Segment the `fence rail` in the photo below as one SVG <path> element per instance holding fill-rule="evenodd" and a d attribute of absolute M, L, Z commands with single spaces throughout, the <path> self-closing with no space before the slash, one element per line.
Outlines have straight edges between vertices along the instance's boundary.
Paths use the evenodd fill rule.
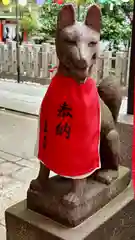
<path fill-rule="evenodd" d="M 48 43 L 45 43 L 41 45 L 35 44 L 24 44 L 19 47 L 20 55 L 20 69 L 21 79 L 25 81 L 32 81 L 37 83 L 48 84 L 53 75 L 49 71 L 50 65 L 56 66 L 58 63 L 58 61 L 55 50 L 55 46 Z M 99 58 L 98 58 L 96 63 L 93 68 L 93 76 L 98 82 L 102 77 L 106 77 L 112 75 L 119 81 L 122 86 L 127 86 L 128 82 L 129 66 L 130 52 L 117 52 L 115 57 L 111 51 L 106 51 L 101 53 Z M 0 42 L 0 77 L 11 78 L 16 78 L 17 76 L 16 48 L 16 42 L 9 42 L 6 44 Z"/>

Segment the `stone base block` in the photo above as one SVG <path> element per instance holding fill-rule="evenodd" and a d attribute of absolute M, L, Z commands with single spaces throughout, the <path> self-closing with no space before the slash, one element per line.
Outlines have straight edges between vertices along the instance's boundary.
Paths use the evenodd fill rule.
<path fill-rule="evenodd" d="M 109 185 L 104 184 L 100 182 L 96 181 L 91 177 L 87 178 L 87 183 L 83 197 L 80 200 L 78 204 L 73 205 L 63 204 L 63 196 L 66 195 L 70 192 L 72 181 L 71 179 L 66 179 L 56 176 L 48 180 L 44 192 L 40 192 L 34 191 L 30 189 L 28 190 L 27 199 L 27 207 L 32 210 L 48 217 L 66 226 L 70 227 L 74 227 L 78 225 L 86 219 L 91 216 L 119 194 L 127 187 L 130 181 L 130 169 L 120 166 L 119 169 L 119 174 L 118 178 Z M 109 175 L 109 170 L 108 173 Z"/>
<path fill-rule="evenodd" d="M 27 205 L 26 200 L 21 202 L 7 210 L 5 216 L 6 216 L 6 220 L 7 240 L 59 240 L 97 240 L 131 240 L 135 239 L 135 204 L 133 192 L 131 183 L 124 191 L 111 201 L 105 206 L 98 211 L 92 216 L 86 220 L 80 225 L 74 228 L 69 228 L 59 224 L 46 217 L 35 212 L 27 209 Z"/>
<path fill-rule="evenodd" d="M 119 117 L 117 125 L 117 129 L 119 133 L 120 137 L 121 145 L 120 144 L 121 152 L 121 159 L 120 164 L 131 169 L 132 169 L 132 156 L 133 138 L 133 115 L 124 114 L 120 114 Z"/>

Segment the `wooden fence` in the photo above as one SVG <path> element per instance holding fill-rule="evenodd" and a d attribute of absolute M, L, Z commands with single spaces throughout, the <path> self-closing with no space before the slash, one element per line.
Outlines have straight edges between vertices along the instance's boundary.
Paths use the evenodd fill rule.
<path fill-rule="evenodd" d="M 55 46 L 48 43 L 45 43 L 41 45 L 33 44 L 24 44 L 20 46 L 20 72 L 22 81 L 30 81 L 43 84 L 48 84 L 53 74 L 49 72 L 50 65 L 57 66 L 58 62 L 55 50 Z M 127 86 L 128 82 L 129 64 L 130 54 L 127 52 L 117 52 L 115 56 L 111 51 L 106 51 L 101 54 L 93 68 L 93 76 L 98 82 L 102 77 L 106 77 L 112 75 L 119 81 L 122 86 Z M 6 44 L 0 42 L 0 78 L 10 78 L 17 79 L 17 73 L 16 50 L 16 42 L 9 42 Z"/>

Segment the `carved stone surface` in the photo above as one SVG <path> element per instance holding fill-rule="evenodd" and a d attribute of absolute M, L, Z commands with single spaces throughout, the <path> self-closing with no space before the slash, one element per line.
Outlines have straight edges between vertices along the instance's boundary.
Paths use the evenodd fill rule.
<path fill-rule="evenodd" d="M 132 188 L 132 184 L 128 184 L 130 185 L 120 194 L 115 198 L 108 203 L 108 204 L 98 211 L 91 217 L 86 220 L 82 224 L 75 228 L 68 228 L 48 218 L 33 211 L 27 209 L 27 202 L 23 201 L 6 210 L 6 215 L 7 240 L 39 240 L 43 239 L 48 240 L 85 240 L 102 240 L 100 239 L 109 240 L 128 240 L 135 239 L 135 210 L 134 212 L 135 205 L 134 196 Z"/>
<path fill-rule="evenodd" d="M 115 197 L 126 188 L 129 183 L 130 179 L 130 170 L 124 167 L 119 167 L 119 177 L 115 180 L 109 185 L 104 184 L 96 181 L 91 178 L 88 179 L 85 191 L 82 200 L 79 205 L 69 208 L 63 204 L 62 199 L 63 195 L 67 194 L 70 190 L 72 180 L 62 178 L 58 176 L 52 178 L 48 180 L 46 187 L 46 191 L 41 193 L 41 192 L 32 191 L 30 188 L 28 191 L 28 195 L 27 202 L 28 208 L 29 208 L 35 211 L 51 218 L 67 226 L 74 227 L 81 223 L 82 221 L 90 216 L 106 204 Z"/>

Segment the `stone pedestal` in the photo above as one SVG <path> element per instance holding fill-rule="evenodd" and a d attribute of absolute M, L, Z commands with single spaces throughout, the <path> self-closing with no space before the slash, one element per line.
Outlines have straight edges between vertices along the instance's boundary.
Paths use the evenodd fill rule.
<path fill-rule="evenodd" d="M 105 206 L 98 211 L 92 216 L 86 220 L 80 225 L 74 228 L 68 228 L 57 223 L 48 218 L 33 211 L 27 209 L 27 205 L 26 200 L 10 208 L 6 212 L 6 222 L 7 236 L 7 240 L 58 240 L 56 239 L 65 240 L 102 240 L 100 239 L 109 240 L 128 240 L 135 239 L 135 204 L 133 192 L 131 183 L 124 191 L 111 201 Z"/>
<path fill-rule="evenodd" d="M 129 115 L 125 113 L 124 114 L 120 114 L 118 119 L 117 128 L 118 132 L 119 132 L 121 144 L 121 160 L 120 164 L 127 167 L 131 169 L 132 165 L 132 156 L 133 134 L 133 115 Z"/>
<path fill-rule="evenodd" d="M 109 185 L 104 184 L 95 180 L 91 177 L 87 178 L 87 185 L 85 186 L 85 190 L 82 198 L 80 198 L 78 204 L 71 204 L 63 203 L 63 196 L 67 195 L 71 191 L 72 181 L 71 179 L 67 179 L 56 176 L 48 180 L 46 184 L 45 190 L 41 192 L 31 190 L 31 189 L 28 190 L 27 199 L 27 207 L 32 210 L 50 218 L 66 226 L 71 227 L 75 227 L 92 215 L 104 206 L 110 201 L 122 192 L 128 185 L 130 181 L 130 169 L 120 166 L 118 173 L 118 178 Z M 108 173 L 109 175 L 109 170 Z"/>
<path fill-rule="evenodd" d="M 132 187 L 130 183 L 130 170 L 124 167 L 120 167 L 118 179 L 112 182 L 112 184 L 108 186 L 89 179 L 84 199 L 85 204 L 73 209 L 67 209 L 66 214 L 61 214 L 66 212 L 60 207 L 59 196 L 64 194 L 62 193 L 68 189 L 70 181 L 62 179 L 56 176 L 50 180 L 50 190 L 47 191 L 41 196 L 29 193 L 31 198 L 29 198 L 9 208 L 5 213 L 7 234 L 7 240 L 51 240 L 55 239 L 68 240 L 82 240 L 86 239 L 91 240 L 99 240 L 102 238 L 105 240 L 126 240 L 130 239 L 129 236 L 135 236 L 135 218 L 134 203 Z M 29 203 L 28 199 L 32 201 L 31 210 L 28 207 Z M 70 225 L 70 228 L 59 223 Z M 81 210 L 83 205 L 83 211 Z M 70 222 L 71 219 L 74 222 Z M 71 227 L 72 225 L 77 227 Z"/>

